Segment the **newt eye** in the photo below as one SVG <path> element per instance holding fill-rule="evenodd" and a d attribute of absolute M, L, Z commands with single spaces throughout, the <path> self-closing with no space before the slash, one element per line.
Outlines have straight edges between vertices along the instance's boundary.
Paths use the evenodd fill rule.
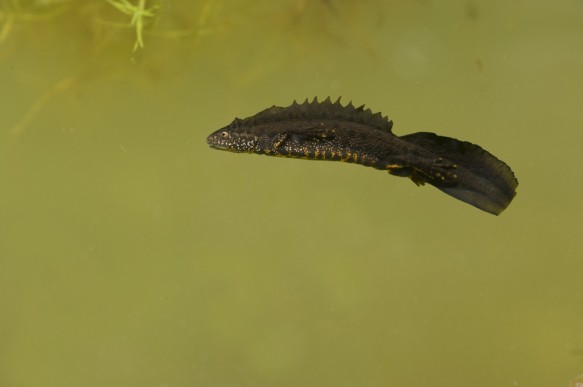
<path fill-rule="evenodd" d="M 228 133 L 225 131 L 224 131 L 220 133 L 221 137 L 226 138 L 228 137 Z"/>

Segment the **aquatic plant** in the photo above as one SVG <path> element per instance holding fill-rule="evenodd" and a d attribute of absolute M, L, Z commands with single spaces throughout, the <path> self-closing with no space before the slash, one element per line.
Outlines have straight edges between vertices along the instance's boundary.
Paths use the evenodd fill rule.
<path fill-rule="evenodd" d="M 135 51 L 139 48 L 143 48 L 144 46 L 143 38 L 144 18 L 148 17 L 153 18 L 155 15 L 154 11 L 160 7 L 156 5 L 146 9 L 146 0 L 139 0 L 138 5 L 134 5 L 127 0 L 105 0 L 121 12 L 131 16 L 130 26 L 135 27 L 136 33 L 136 41 L 132 50 Z"/>

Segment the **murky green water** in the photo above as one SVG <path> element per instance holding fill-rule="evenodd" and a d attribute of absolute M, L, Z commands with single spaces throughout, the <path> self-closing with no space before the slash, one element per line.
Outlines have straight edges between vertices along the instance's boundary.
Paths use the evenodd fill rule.
<path fill-rule="evenodd" d="M 221 386 L 565 386 L 583 371 L 583 188 L 579 168 L 583 163 L 581 102 L 583 98 L 583 4 L 577 1 L 368 1 L 328 0 L 143 2 L 155 17 L 144 15 L 143 47 L 133 52 L 137 27 L 127 27 L 133 18 L 105 1 L 3 1 L 0 5 L 0 384 L 4 386 Z M 355 165 L 239 155 L 209 150 L 204 139 L 213 130 L 272 105 L 288 105 L 294 99 L 330 96 L 365 104 L 392 117 L 397 135 L 427 130 L 481 144 L 513 167 L 520 182 L 516 199 L 500 217 L 491 216 L 428 187 L 418 188 L 409 181 Z"/>

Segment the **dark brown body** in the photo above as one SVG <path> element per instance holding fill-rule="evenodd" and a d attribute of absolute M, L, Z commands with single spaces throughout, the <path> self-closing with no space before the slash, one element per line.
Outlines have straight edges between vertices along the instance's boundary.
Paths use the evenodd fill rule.
<path fill-rule="evenodd" d="M 398 176 L 410 177 L 418 186 L 428 182 L 448 194 L 493 214 L 499 214 L 510 202 L 514 196 L 517 182 L 508 166 L 476 145 L 431 133 L 417 133 L 399 137 L 392 133 L 392 122 L 378 114 L 350 105 L 343 107 L 338 101 L 334 103 L 327 99 L 321 103 L 316 100 L 299 104 L 295 103 L 286 108 L 272 107 L 244 120 L 236 119 L 230 125 L 211 134 L 207 139 L 210 146 L 217 149 L 315 160 L 345 161 L 373 167 Z"/>

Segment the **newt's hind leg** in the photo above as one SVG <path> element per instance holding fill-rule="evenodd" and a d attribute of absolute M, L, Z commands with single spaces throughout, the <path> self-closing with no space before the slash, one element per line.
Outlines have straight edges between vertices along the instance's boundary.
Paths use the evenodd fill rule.
<path fill-rule="evenodd" d="M 422 161 L 414 165 L 408 164 L 393 163 L 386 165 L 386 168 L 390 174 L 403 177 L 409 177 L 417 186 L 427 184 L 449 186 L 457 184 L 457 175 L 453 171 L 458 165 L 442 158 L 439 158 L 431 161 Z"/>

